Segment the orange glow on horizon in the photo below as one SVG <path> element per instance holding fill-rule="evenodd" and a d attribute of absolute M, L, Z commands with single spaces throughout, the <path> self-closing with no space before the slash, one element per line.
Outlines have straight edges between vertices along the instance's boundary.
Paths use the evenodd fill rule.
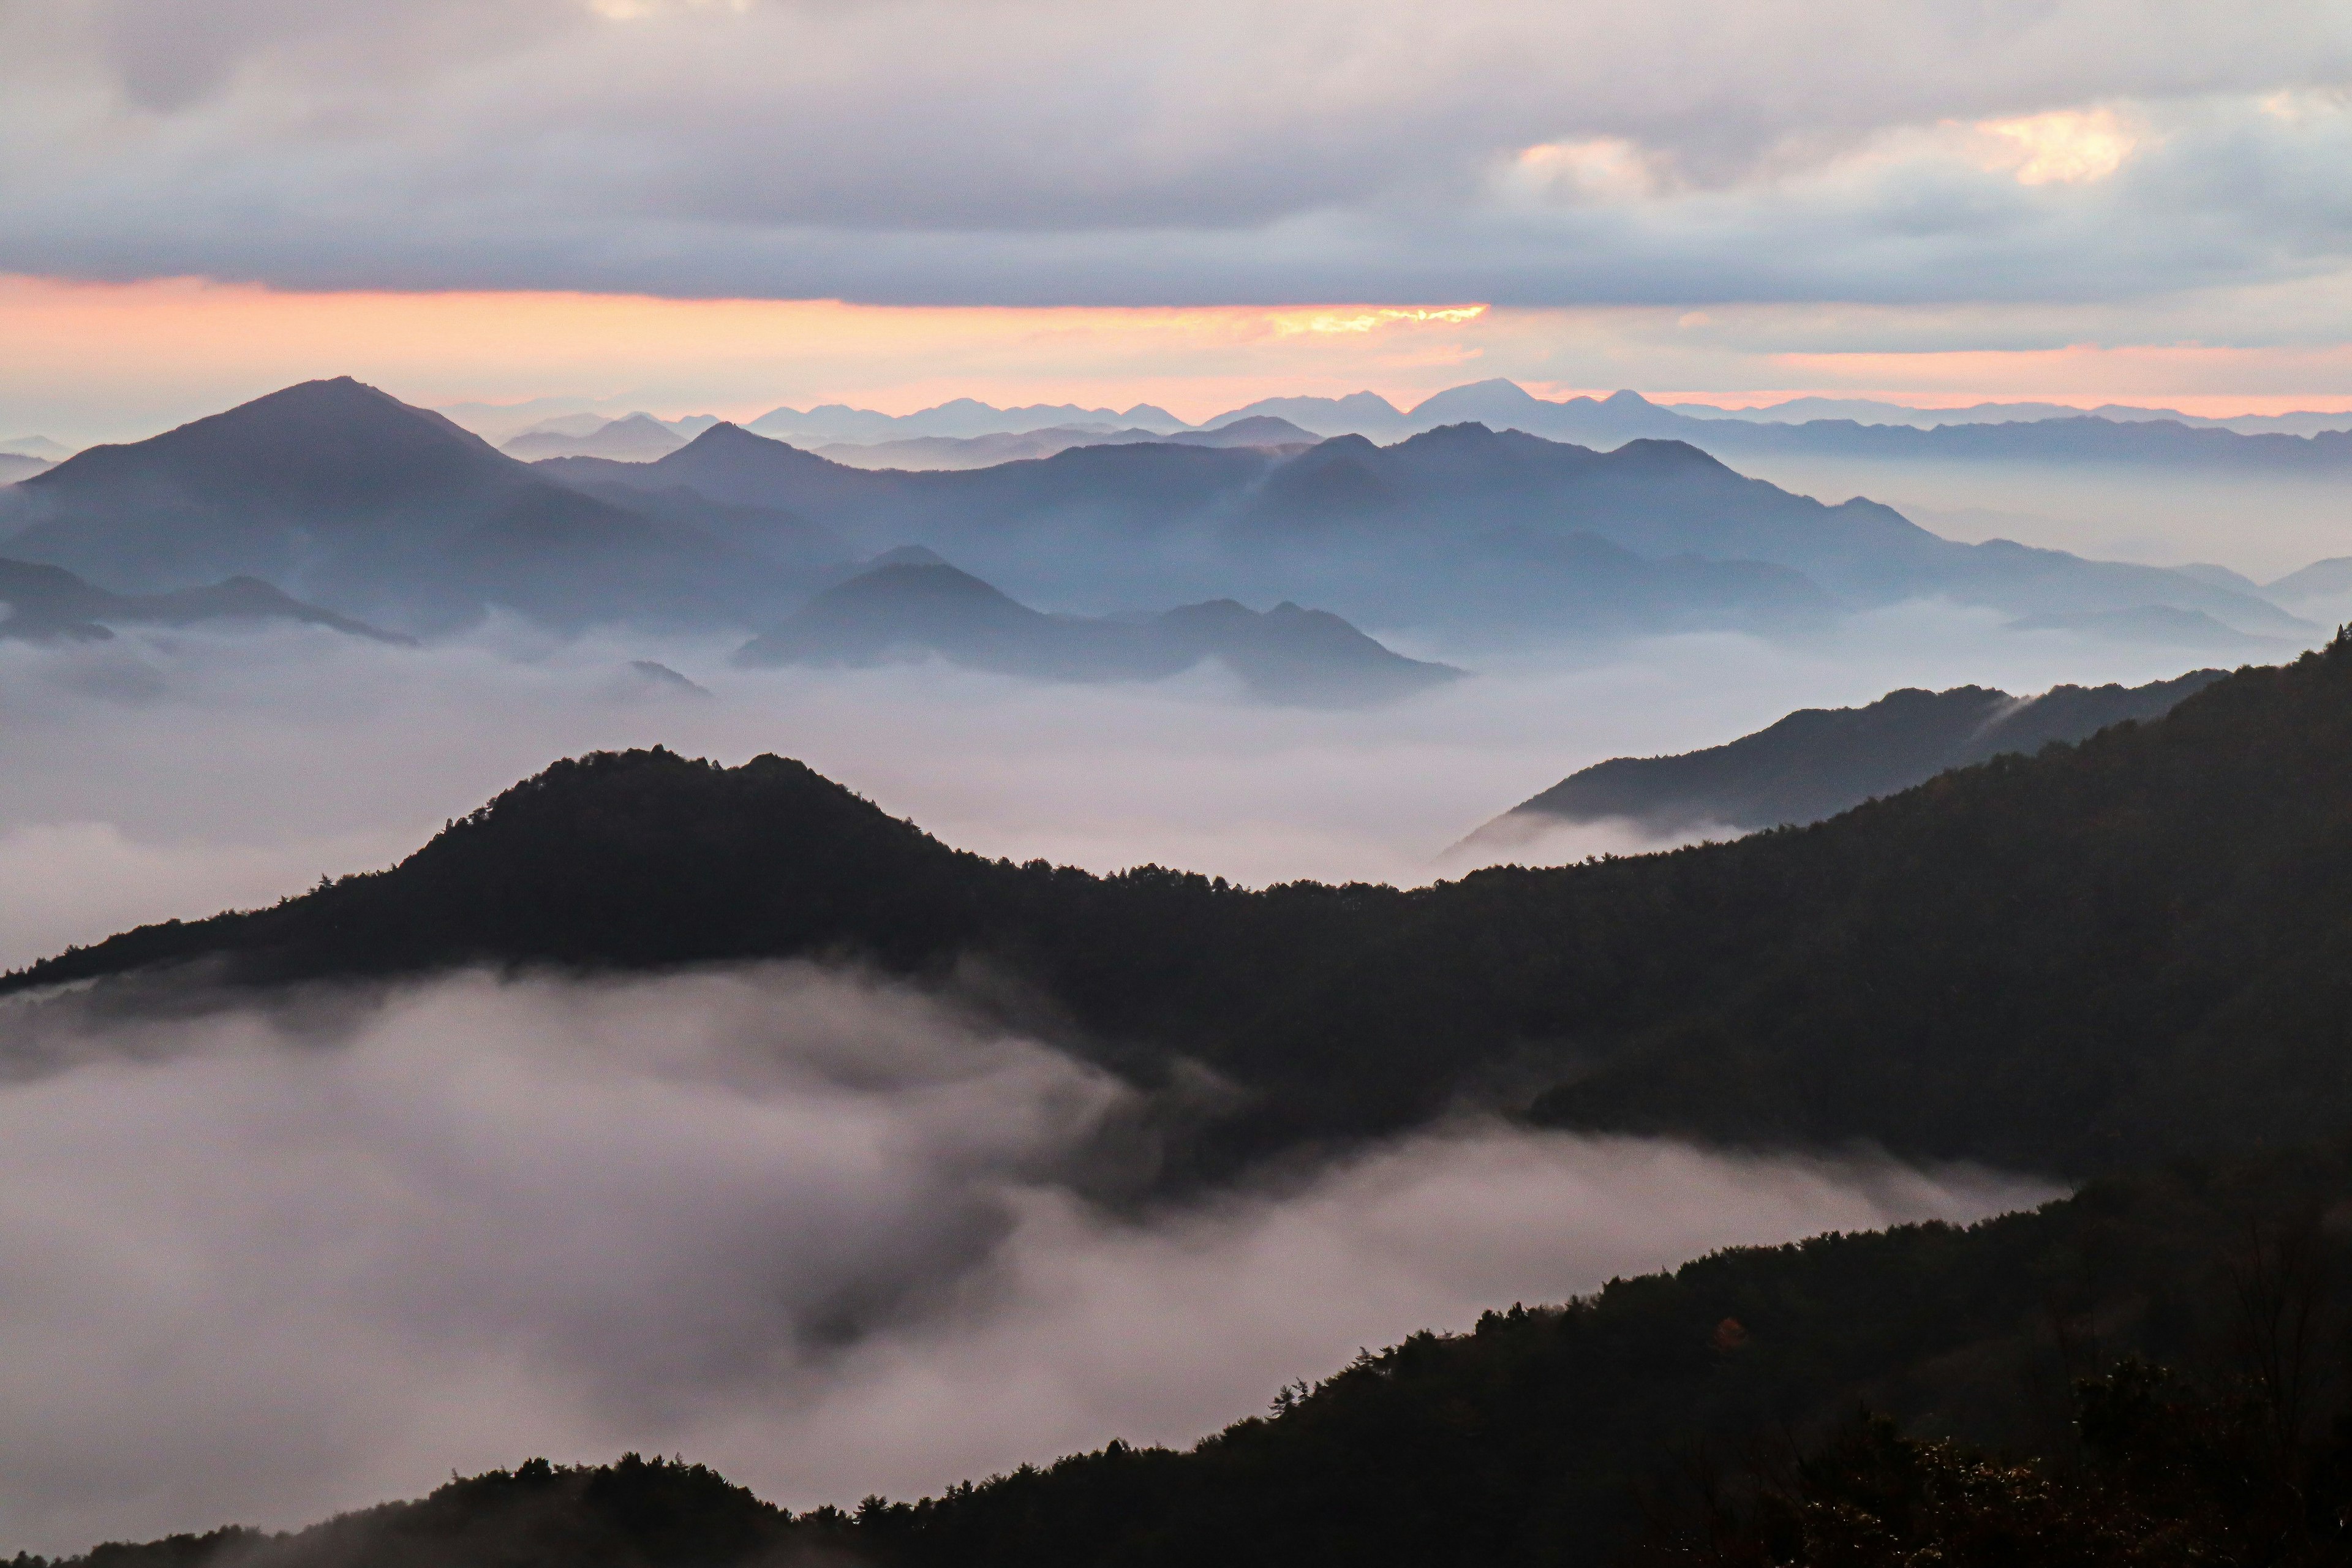
<path fill-rule="evenodd" d="M 1066 403 L 1118 410 L 1148 402 L 1195 421 L 1266 396 L 1377 392 L 1402 408 L 1464 382 L 1507 376 L 1541 396 L 1601 395 L 1630 384 L 1654 400 L 1744 407 L 1798 396 L 1866 397 L 1926 408 L 1990 402 L 2147 404 L 2207 416 L 2352 408 L 2352 345 L 2250 349 L 2194 344 L 2003 350 L 1791 353 L 1778 348 L 1811 324 L 1850 340 L 1875 321 L 1900 331 L 1899 316 L 1769 307 L 1507 309 L 1476 303 L 1176 308 L 887 307 L 824 300 L 697 300 L 557 292 L 299 292 L 191 279 L 104 284 L 0 275 L 0 437 L 40 433 L 72 441 L 134 438 L 303 379 L 350 374 L 419 405 L 514 404 L 542 396 L 605 400 L 669 416 L 698 413 L 746 419 L 778 405 L 843 402 L 899 415 L 965 395 L 1001 405 Z"/>

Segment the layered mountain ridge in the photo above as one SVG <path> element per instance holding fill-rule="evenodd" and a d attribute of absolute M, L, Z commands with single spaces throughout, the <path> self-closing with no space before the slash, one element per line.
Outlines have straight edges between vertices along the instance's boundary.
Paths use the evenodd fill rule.
<path fill-rule="evenodd" d="M 1657 836 L 1708 826 L 1743 830 L 1817 822 L 1875 797 L 1915 786 L 1937 773 L 2009 752 L 2030 753 L 2053 742 L 2075 742 L 2116 723 L 2159 719 L 2180 700 L 2221 679 L 2223 671 L 2206 669 L 2137 688 L 2060 686 L 2030 699 L 1973 685 L 1937 692 L 1905 688 L 1861 708 L 1800 710 L 1755 733 L 1722 746 L 1673 756 L 1612 759 L 1584 768 L 1484 826 L 1466 842 L 1508 842 L 1512 831 L 1560 822 L 1631 821 Z"/>
<path fill-rule="evenodd" d="M 2352 640 L 2216 681 L 2158 720 L 1955 771 L 1813 826 L 1675 852 L 1548 870 L 1497 868 L 1421 889 L 1293 884 L 1254 892 L 1150 867 L 1111 877 L 988 860 L 950 849 L 797 764 L 766 757 L 731 771 L 656 752 L 583 758 L 519 786 L 388 872 L 352 878 L 270 910 L 141 929 L 10 977 L 8 991 L 198 961 L 248 982 L 393 973 L 474 963 L 634 966 L 832 954 L 940 977 L 971 961 L 1001 967 L 1053 1001 L 1073 1047 L 1151 1080 L 1192 1059 L 1250 1090 L 1244 1108 L 1212 1118 L 1171 1167 L 1214 1168 L 1297 1142 L 1399 1129 L 1459 1103 L 1510 1063 L 1506 1107 L 1563 1126 L 1807 1146 L 1867 1139 L 1901 1153 L 2073 1175 L 2177 1152 L 2316 1137 L 2352 1115 L 2352 1081 L 2333 1070 L 2352 926 L 2331 892 L 2352 869 Z"/>

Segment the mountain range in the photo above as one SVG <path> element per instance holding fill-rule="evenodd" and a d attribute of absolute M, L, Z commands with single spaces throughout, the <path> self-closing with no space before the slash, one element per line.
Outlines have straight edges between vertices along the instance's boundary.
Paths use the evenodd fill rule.
<path fill-rule="evenodd" d="M 2136 688 L 2062 685 L 2030 699 L 1973 685 L 1938 692 L 1905 688 L 1861 708 L 1798 710 L 1756 733 L 1720 746 L 1673 756 L 1613 759 L 1582 769 L 1480 828 L 1465 843 L 1506 845 L 1549 824 L 1627 820 L 1659 837 L 1706 826 L 1744 830 L 1820 821 L 1875 797 L 1906 790 L 1942 772 L 2011 752 L 2031 753 L 2053 742 L 2076 742 L 2116 723 L 2159 719 L 2180 700 L 2223 677 L 2221 671 L 2208 669 Z"/>
<path fill-rule="evenodd" d="M 268 584 L 247 576 L 154 595 L 122 595 L 101 589 L 63 568 L 0 558 L 0 605 L 9 612 L 0 622 L 0 637 L 34 641 L 102 640 L 112 636 L 110 627 L 125 626 L 185 626 L 212 621 L 284 622 L 312 625 L 376 641 L 413 646 L 414 640 L 293 599 Z"/>
<path fill-rule="evenodd" d="M 706 624 L 716 618 L 751 624 L 810 592 L 851 556 L 839 542 L 813 523 L 773 510 L 709 505 L 695 495 L 628 493 L 621 504 L 551 480 L 441 417 L 343 378 L 303 384 L 133 445 L 95 447 L 0 492 L 0 537 L 9 553 L 119 583 L 132 592 L 166 592 L 234 574 L 257 577 L 340 610 L 430 630 L 465 624 L 497 606 L 563 627 L 610 620 Z"/>
<path fill-rule="evenodd" d="M 684 486 L 712 498 L 785 506 L 869 550 L 917 542 L 961 561 L 1009 591 L 1079 605 L 1208 594 L 1317 599 L 1358 624 L 1435 626 L 1463 637 L 1602 637 L 1698 626 L 1774 627 L 1858 606 L 1936 595 L 2031 616 L 2162 606 L 2200 612 L 2239 633 L 2302 638 L 2315 629 L 2252 592 L 2168 569 L 2105 563 L 1999 541 L 1970 546 L 1942 539 L 1866 500 L 1830 506 L 1749 479 L 1683 442 L 1636 440 L 1605 453 L 1474 424 L 1446 426 L 1384 447 L 1359 436 L 1307 447 L 1199 450 L 1168 444 L 1074 447 L 1045 459 L 967 471 L 868 472 L 851 468 L 723 423 L 653 464 L 559 458 L 538 467 L 568 483 L 603 487 Z"/>
<path fill-rule="evenodd" d="M 1827 505 L 1740 475 L 1685 441 L 1640 438 L 1601 451 L 1475 423 L 1449 425 L 1382 447 L 1354 435 L 1305 446 L 1271 414 L 1180 438 L 1075 447 L 1047 458 L 961 471 L 866 471 L 719 423 L 651 462 L 575 456 L 522 464 L 441 417 L 345 379 L 304 384 L 145 441 L 89 449 L 0 492 L 0 548 L 147 593 L 250 575 L 341 611 L 430 632 L 502 608 L 566 629 L 606 621 L 758 629 L 845 574 L 857 556 L 910 542 L 940 551 L 1018 597 L 1089 613 L 1218 598 L 1318 603 L 1359 626 L 1426 631 L 1465 648 L 1524 640 L 1592 640 L 1695 628 L 1782 629 L 1922 595 L 2202 647 L 2228 635 L 2305 641 L 2316 629 L 2228 575 L 2101 562 L 2004 542 L 1958 544 L 1866 500 Z"/>
<path fill-rule="evenodd" d="M 1061 1039 L 1150 1085 L 1195 1061 L 1245 1090 L 1171 1147 L 1171 1181 L 1296 1145 L 1398 1129 L 1480 1099 L 1555 1126 L 1812 1147 L 1865 1140 L 1910 1158 L 1962 1159 L 2069 1177 L 2192 1151 L 2307 1141 L 2352 1121 L 2352 1079 L 2336 1071 L 2352 923 L 2336 892 L 2352 863 L 2352 638 L 2319 653 L 2217 679 L 2159 719 L 1960 769 L 1820 823 L 1671 853 L 1549 869 L 1496 868 L 1421 889 L 1293 884 L 1254 892 L 1149 867 L 1109 878 L 954 851 L 798 764 L 769 756 L 731 770 L 657 752 L 588 756 L 519 785 L 388 871 L 351 878 L 268 910 L 141 929 L 16 974 L 5 991 L 195 961 L 246 983 L 404 973 L 476 963 L 631 967 L 824 953 L 862 956 L 886 971 L 941 977 L 976 958 L 1051 1001 Z"/>
<path fill-rule="evenodd" d="M 910 656 L 934 655 L 965 667 L 1045 679 L 1070 681 L 1157 680 L 1215 659 L 1259 699 L 1290 705 L 1343 707 L 1388 700 L 1456 678 L 1462 671 L 1399 656 L 1336 616 L 1286 602 L 1260 614 L 1229 599 L 1208 602 L 1147 616 L 1079 617 L 1040 614 L 920 547 L 888 552 L 859 575 L 824 591 L 736 654 L 741 665 L 871 665 Z"/>
<path fill-rule="evenodd" d="M 524 462 L 562 456 L 593 456 L 630 461 L 650 461 L 681 447 L 687 438 L 649 415 L 639 413 L 593 425 L 593 428 L 575 434 L 568 431 L 540 429 L 526 432 L 502 444 L 499 450 Z"/>
<path fill-rule="evenodd" d="M 858 468 L 926 469 L 985 468 L 1006 462 L 1046 458 L 1076 447 L 1161 443 L 1182 446 L 1251 447 L 1312 446 L 1322 438 L 1283 419 L 1261 416 L 1236 420 L 1212 429 L 1168 433 L 1137 427 L 1117 428 L 1062 425 L 1023 433 L 1003 433 L 964 437 L 929 435 L 871 444 L 835 443 L 814 447 L 821 456 Z"/>

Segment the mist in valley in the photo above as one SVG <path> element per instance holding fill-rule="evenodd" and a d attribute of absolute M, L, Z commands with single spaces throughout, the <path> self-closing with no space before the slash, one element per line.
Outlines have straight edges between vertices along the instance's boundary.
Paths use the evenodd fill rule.
<path fill-rule="evenodd" d="M 655 744 L 732 763 L 766 752 L 796 758 L 962 849 L 1111 870 L 1152 862 L 1258 885 L 1296 879 L 1420 883 L 1496 858 L 1549 863 L 1661 847 L 1628 825 L 1599 823 L 1555 831 L 1522 847 L 1448 853 L 1479 826 L 1589 763 L 1717 745 L 1801 707 L 1862 705 L 1897 687 L 1983 684 L 2026 695 L 2062 681 L 2142 683 L 2228 658 L 2063 631 L 2017 632 L 1994 611 L 1916 602 L 1856 616 L 1804 640 L 1705 633 L 1477 661 L 1472 678 L 1377 709 L 1323 710 L 1256 703 L 1213 664 L 1167 682 L 1049 685 L 917 661 L 860 670 L 737 669 L 726 638 L 667 639 L 613 633 L 560 639 L 508 617 L 423 648 L 390 647 L 310 629 L 130 631 L 102 644 L 0 644 L 0 966 L 13 967 L 139 923 L 265 904 L 332 877 L 393 864 L 455 818 L 561 755 Z M 1405 652 L 1443 659 L 1451 648 L 1397 637 Z M 635 669 L 656 662 L 692 687 Z"/>
<path fill-rule="evenodd" d="M 1471 1117 L 1178 1201 L 1143 1199 L 1164 1106 L 937 993 L 806 965 L 779 963 L 606 981 L 467 973 L 394 985 L 218 994 L 192 981 L 141 992 L 20 997 L 0 1007 L 9 1048 L 0 1094 L 0 1394 L 16 1417 L 0 1435 L 0 1531 L 19 1546 L 53 1550 L 238 1520 L 281 1527 L 533 1455 L 594 1462 L 625 1449 L 684 1453 L 793 1506 L 922 1492 L 1108 1441 L 1188 1443 L 1374 1347 L 1422 1328 L 1465 1329 L 1486 1308 L 1555 1299 L 1720 1247 L 1929 1217 L 1965 1220 L 2052 1196 L 2048 1185 L 1962 1168 L 1922 1173 L 1868 1157 L 1741 1156 L 1654 1142 L 1533 1132 Z"/>

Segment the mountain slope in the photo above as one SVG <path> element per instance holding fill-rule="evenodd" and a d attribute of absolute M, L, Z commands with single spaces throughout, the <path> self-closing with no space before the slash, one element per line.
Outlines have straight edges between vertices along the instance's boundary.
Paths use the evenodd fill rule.
<path fill-rule="evenodd" d="M 444 418 L 341 377 L 299 384 L 134 445 L 93 447 L 0 494 L 0 528 L 8 552 L 154 593 L 239 574 L 286 584 L 299 595 L 433 627 L 465 622 L 499 605 L 563 626 L 619 618 L 709 620 L 767 611 L 801 585 L 790 563 L 714 538 L 700 527 L 650 516 L 552 482 Z"/>
<path fill-rule="evenodd" d="M 649 416 L 640 413 L 597 424 L 594 428 L 580 435 L 547 429 L 527 432 L 504 443 L 499 449 L 506 455 L 525 462 L 560 456 L 594 456 L 627 461 L 652 461 L 685 445 L 684 438 Z"/>
<path fill-rule="evenodd" d="M 2293 1256 L 2333 1272 L 2352 1262 L 2341 1237 L 2296 1218 L 2338 1210 L 2352 1190 L 2342 1151 L 2291 1158 L 2186 1165 L 2096 1184 L 2075 1197 L 1963 1229 L 1937 1224 L 1720 1253 L 1564 1304 L 1490 1310 L 1466 1333 L 1420 1333 L 1278 1397 L 1269 1415 L 1242 1420 L 1182 1452 L 1109 1442 L 1102 1449 L 953 1487 L 924 1500 L 782 1511 L 696 1466 L 627 1457 L 614 1466 L 570 1468 L 534 1460 L 280 1536 L 234 1528 L 76 1557 L 76 1568 L 493 1568 L 562 1563 L 705 1568 L 841 1562 L 879 1568 L 1262 1567 L 1331 1563 L 1370 1568 L 1582 1568 L 1615 1561 L 1678 1488 L 1722 1481 L 1725 1456 L 1811 1450 L 1865 1402 L 1917 1438 L 1986 1442 L 2063 1466 L 2084 1447 L 2073 1381 L 2111 1372 L 2122 1355 L 2209 1371 L 2223 1408 L 2267 1418 L 2259 1364 L 2242 1342 L 2247 1283 Z M 2334 1303 L 2321 1300 L 2321 1332 L 2276 1386 L 2285 1400 L 2309 1402 L 2312 1504 L 2324 1521 L 2345 1507 L 2344 1372 Z M 2030 1558 L 1997 1535 L 1972 1563 L 2329 1562 L 2329 1556 L 2228 1555 L 2100 1553 L 2044 1528 Z M 2124 1368 L 2085 1394 L 2143 1392 L 2136 1408 L 2148 1428 L 2199 1391 Z M 2193 1508 L 2196 1469 L 2150 1444 L 2163 1490 Z M 2253 1297 L 2292 1310 L 2312 1300 L 2292 1286 Z M 2242 1463 L 2221 1467 L 2224 1496 L 2262 1473 Z M 2225 1433 L 2210 1420 L 2184 1426 L 2208 1445 Z M 1924 1561 L 1882 1555 L 1831 1559 L 1848 1563 Z M 2151 1541 L 2178 1548 L 2181 1532 L 2148 1531 Z"/>
<path fill-rule="evenodd" d="M 0 602 L 10 613 L 0 620 L 0 638 L 92 640 L 110 637 L 109 626 L 129 625 L 183 626 L 211 621 L 286 621 L 320 626 L 372 640 L 413 646 L 413 640 L 295 600 L 268 584 L 247 576 L 160 595 L 125 595 L 103 590 L 60 568 L 0 558 Z"/>
<path fill-rule="evenodd" d="M 2113 723 L 2159 718 L 2183 699 L 2222 677 L 2219 670 L 2202 670 L 2139 688 L 2061 686 L 2031 700 L 1973 686 L 1936 693 L 1906 688 L 1858 709 L 1803 710 L 1729 744 L 1675 756 L 1610 760 L 1579 771 L 1479 831 L 1543 821 L 1591 822 L 1612 817 L 1629 819 L 1662 835 L 1707 824 L 1742 829 L 1818 821 L 1871 799 L 1908 788 L 1939 773 L 2011 752 L 2030 753 L 2052 741 L 2076 742 Z"/>
<path fill-rule="evenodd" d="M 1254 892 L 1149 868 L 1114 877 L 989 861 L 951 850 L 794 764 L 766 758 L 730 771 L 653 752 L 570 762 L 509 793 L 389 872 L 353 878 L 268 910 L 145 928 L 10 976 L 5 991 L 209 956 L 246 981 L 394 972 L 481 961 L 634 966 L 766 955 L 865 954 L 889 969 L 934 974 L 977 956 L 1052 997 L 1070 1044 L 1150 1081 L 1189 1056 L 1252 1090 L 1176 1157 L 1216 1165 L 1297 1142 L 1410 1125 L 1477 1095 L 1561 1125 L 1808 1145 L 1871 1139 L 1902 1153 L 2076 1174 L 2186 1149 L 2308 1140 L 2352 1121 L 2341 1024 L 2352 1002 L 2352 639 L 2322 653 L 2222 679 L 2156 721 L 1951 773 L 1822 823 L 1674 853 L 1545 870 L 1499 868 L 1423 889 L 1294 885 Z"/>
<path fill-rule="evenodd" d="M 1113 619 L 1048 616 L 1031 609 L 922 550 L 918 559 L 889 560 L 827 590 L 736 654 L 742 665 L 870 665 L 909 655 L 935 654 L 966 667 L 1037 679 L 1074 681 L 1157 680 L 1214 658 L 1225 663 L 1257 697 L 1301 705 L 1345 706 L 1391 699 L 1456 677 L 1460 671 L 1399 657 L 1338 617 L 1286 603 L 1262 615 L 1229 600 L 1184 607 L 1153 617 Z"/>
<path fill-rule="evenodd" d="M 2239 630 L 2301 636 L 2314 629 L 2252 592 L 2158 568 L 2096 562 L 2000 542 L 1971 546 L 1940 539 L 1886 508 L 1858 499 L 1832 507 L 1745 477 L 1683 442 L 1636 440 L 1606 453 L 1473 424 L 1446 426 L 1383 448 L 1355 436 L 1307 447 L 1194 451 L 1171 442 L 1071 447 L 1048 458 L 966 471 L 866 472 L 722 425 L 655 464 L 627 465 L 570 458 L 540 468 L 572 484 L 689 487 L 717 500 L 791 508 L 869 550 L 911 539 L 952 555 L 1014 593 L 1076 604 L 1208 594 L 1315 599 L 1353 620 L 1456 628 L 1463 633 L 1603 637 L 1696 626 L 1768 627 L 1850 605 L 1937 595 L 2023 614 L 2100 612 L 2155 605 L 2201 611 Z M 1618 553 L 1596 558 L 1592 540 Z"/>

